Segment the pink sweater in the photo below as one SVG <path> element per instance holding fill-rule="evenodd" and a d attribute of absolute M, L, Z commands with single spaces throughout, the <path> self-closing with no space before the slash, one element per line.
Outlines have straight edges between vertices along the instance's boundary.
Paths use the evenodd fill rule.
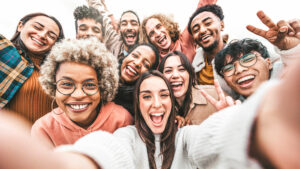
<path fill-rule="evenodd" d="M 33 125 L 31 131 L 32 136 L 37 138 L 43 142 L 49 144 L 53 147 L 58 146 L 64 144 L 72 144 L 80 138 L 94 131 L 103 130 L 112 133 L 117 129 L 131 124 L 133 123 L 133 119 L 129 112 L 124 108 L 112 102 L 109 102 L 102 107 L 96 119 L 90 127 L 86 129 L 80 127 L 70 120 L 67 116 L 59 107 L 53 110 L 36 121 Z"/>

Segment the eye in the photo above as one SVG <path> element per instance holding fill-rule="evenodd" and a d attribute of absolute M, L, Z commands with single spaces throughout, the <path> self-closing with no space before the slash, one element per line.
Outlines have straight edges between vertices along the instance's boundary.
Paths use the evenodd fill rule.
<path fill-rule="evenodd" d="M 181 72 L 183 72 L 187 70 L 183 67 L 180 67 L 179 70 Z"/>
<path fill-rule="evenodd" d="M 169 93 L 162 93 L 161 96 L 163 98 L 168 98 L 169 97 Z"/>
<path fill-rule="evenodd" d="M 137 26 L 138 26 L 138 23 L 135 21 L 134 21 L 130 23 L 132 24 L 130 25 Z"/>
<path fill-rule="evenodd" d="M 242 56 L 240 60 L 242 60 L 240 61 L 244 63 L 253 61 L 256 57 L 255 54 L 252 53 Z"/>
<path fill-rule="evenodd" d="M 93 31 L 96 33 L 101 33 L 101 30 L 99 28 L 95 27 L 94 29 L 93 27 Z"/>
<path fill-rule="evenodd" d="M 151 31 L 149 34 L 150 39 L 153 35 L 155 33 L 153 32 L 155 31 Z"/>
<path fill-rule="evenodd" d="M 213 23 L 211 22 L 207 22 L 206 21 L 205 26 L 209 26 Z"/>
<path fill-rule="evenodd" d="M 193 26 L 193 33 L 197 33 L 199 30 L 199 26 L 195 26 L 194 28 Z"/>
<path fill-rule="evenodd" d="M 32 26 L 37 30 L 42 30 L 42 27 L 36 25 Z"/>
<path fill-rule="evenodd" d="M 144 95 L 141 97 L 145 100 L 150 100 L 151 99 L 151 95 Z"/>
<path fill-rule="evenodd" d="M 56 36 L 51 34 L 50 32 L 48 35 L 48 36 L 50 39 L 55 40 L 58 38 Z"/>
<path fill-rule="evenodd" d="M 172 72 L 172 69 L 165 69 L 164 73 L 168 74 Z"/>
<path fill-rule="evenodd" d="M 144 62 L 143 63 L 144 67 L 149 70 L 150 68 L 150 64 L 146 61 Z"/>
<path fill-rule="evenodd" d="M 222 70 L 224 73 L 227 72 L 229 72 L 233 70 L 234 69 L 234 65 L 232 64 L 228 64 L 224 66 Z"/>
<path fill-rule="evenodd" d="M 137 54 L 133 53 L 131 54 L 133 58 L 139 58 L 139 56 Z"/>
<path fill-rule="evenodd" d="M 69 89 L 74 87 L 74 83 L 71 81 L 64 80 L 61 80 L 57 83 L 57 87 L 60 88 Z"/>
<path fill-rule="evenodd" d="M 90 83 L 86 83 L 82 86 L 86 89 L 89 90 L 94 90 L 98 88 L 98 85 L 95 83 L 94 83 L 88 82 Z"/>

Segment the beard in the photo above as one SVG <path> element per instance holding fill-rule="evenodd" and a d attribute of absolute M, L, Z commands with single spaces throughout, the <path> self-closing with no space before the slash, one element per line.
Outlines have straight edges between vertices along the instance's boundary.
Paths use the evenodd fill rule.
<path fill-rule="evenodd" d="M 128 44 L 125 37 L 127 36 L 127 32 L 121 32 L 121 36 L 122 40 L 125 45 L 129 50 L 136 44 L 137 44 L 137 43 L 139 40 L 139 33 L 134 33 L 134 34 L 136 37 L 136 39 L 134 43 L 132 44 Z"/>
<path fill-rule="evenodd" d="M 211 45 L 207 47 L 203 47 L 201 44 L 200 47 L 202 47 L 202 49 L 206 52 L 210 52 L 218 46 L 218 40 L 216 40 L 212 43 L 214 44 L 211 44 Z"/>

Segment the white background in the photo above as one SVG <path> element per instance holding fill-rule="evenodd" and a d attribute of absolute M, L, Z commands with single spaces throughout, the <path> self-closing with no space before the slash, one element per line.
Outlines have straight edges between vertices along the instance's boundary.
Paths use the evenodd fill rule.
<path fill-rule="evenodd" d="M 275 23 L 282 19 L 289 19 L 300 18 L 300 9 L 299 0 L 230 0 L 219 0 L 217 4 L 221 6 L 223 9 L 225 17 L 225 28 L 224 32 L 229 34 L 231 39 L 249 37 L 259 39 L 259 37 L 249 32 L 245 28 L 248 23 L 261 28 L 267 29 L 259 20 L 256 15 L 257 10 L 262 10 L 272 18 Z M 0 14 L 0 33 L 10 39 L 15 31 L 18 22 L 20 18 L 29 13 L 36 12 L 43 12 L 56 17 L 61 23 L 62 23 L 66 38 L 71 38 L 75 37 L 75 30 L 73 14 L 73 10 L 80 5 L 86 4 L 86 0 L 0 0 L 1 7 Z M 106 3 L 110 11 L 114 14 L 115 18 L 119 18 L 122 12 L 129 9 L 136 11 L 142 21 L 143 18 L 154 13 L 162 13 L 172 15 L 175 21 L 179 23 L 181 30 L 183 30 L 187 24 L 189 19 L 196 7 L 198 0 L 106 0 Z M 267 45 L 270 45 L 266 42 L 263 42 Z"/>

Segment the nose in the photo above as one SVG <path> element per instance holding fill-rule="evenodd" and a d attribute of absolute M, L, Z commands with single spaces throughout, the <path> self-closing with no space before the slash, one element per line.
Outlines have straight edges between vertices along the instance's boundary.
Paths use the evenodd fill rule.
<path fill-rule="evenodd" d="M 240 64 L 237 60 L 234 65 L 235 69 L 234 75 L 235 74 L 239 74 L 246 70 L 248 70 L 248 68 L 240 65 Z"/>
<path fill-rule="evenodd" d="M 154 35 L 157 37 L 159 37 L 159 36 L 161 33 L 159 30 L 155 29 L 154 31 Z"/>
<path fill-rule="evenodd" d="M 45 39 L 46 39 L 47 33 L 46 29 L 45 31 L 40 31 L 38 34 L 40 38 Z"/>
<path fill-rule="evenodd" d="M 207 29 L 205 26 L 200 26 L 200 28 L 199 32 L 202 34 L 206 33 Z"/>
<path fill-rule="evenodd" d="M 161 107 L 162 103 L 161 105 L 161 98 L 160 100 L 159 96 L 154 96 L 153 105 L 154 108 L 158 108 Z"/>
<path fill-rule="evenodd" d="M 76 87 L 75 91 L 73 92 L 71 96 L 78 99 L 85 97 L 86 95 L 82 89 L 81 87 Z"/>
<path fill-rule="evenodd" d="M 178 78 L 179 77 L 179 73 L 178 70 L 174 69 L 176 70 L 173 70 L 172 74 L 172 78 Z"/>
<path fill-rule="evenodd" d="M 142 59 L 136 59 L 134 62 L 136 68 L 140 69 L 142 65 Z"/>

